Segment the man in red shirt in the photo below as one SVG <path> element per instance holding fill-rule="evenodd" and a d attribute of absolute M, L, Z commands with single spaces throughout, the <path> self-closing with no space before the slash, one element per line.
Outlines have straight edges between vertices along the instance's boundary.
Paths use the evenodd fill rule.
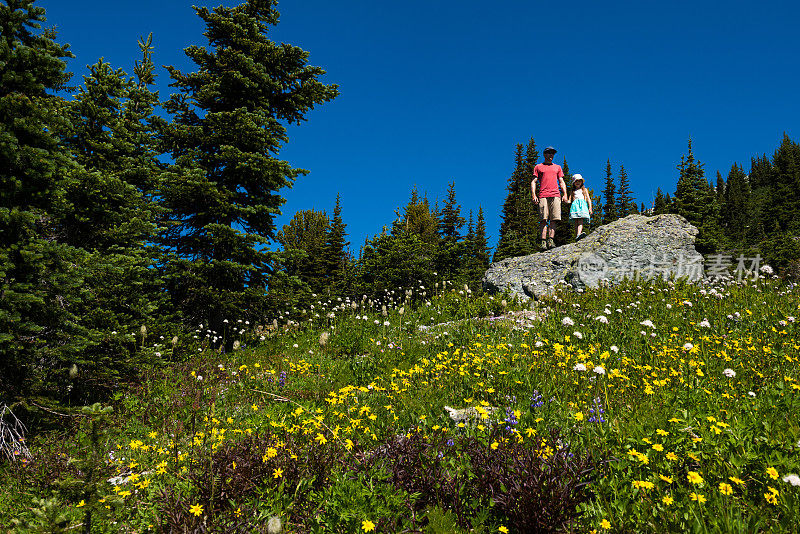
<path fill-rule="evenodd" d="M 557 149 L 549 145 L 544 151 L 544 163 L 537 164 L 534 169 L 534 178 L 531 184 L 532 195 L 534 204 L 538 204 L 541 221 L 540 227 L 541 239 L 541 250 L 551 249 L 555 247 L 554 240 L 557 221 L 561 220 L 561 201 L 566 202 L 568 191 L 564 179 L 564 174 L 561 166 L 553 163 L 553 159 Z M 537 197 L 537 184 L 539 188 L 539 193 Z"/>

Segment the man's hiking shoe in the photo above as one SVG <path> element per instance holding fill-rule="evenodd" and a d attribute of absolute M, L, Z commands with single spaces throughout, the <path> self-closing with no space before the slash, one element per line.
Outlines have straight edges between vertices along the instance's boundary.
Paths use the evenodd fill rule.
<path fill-rule="evenodd" d="M 555 248 L 554 239 L 552 238 L 548 238 L 547 241 L 547 248 L 550 249 Z"/>
<path fill-rule="evenodd" d="M 547 241 L 543 239 L 542 241 L 541 239 L 540 250 L 544 251 L 547 250 L 548 246 L 547 245 Z"/>
<path fill-rule="evenodd" d="M 586 237 L 586 236 L 585 232 L 581 232 L 576 238 L 576 241 L 580 241 L 582 239 Z"/>

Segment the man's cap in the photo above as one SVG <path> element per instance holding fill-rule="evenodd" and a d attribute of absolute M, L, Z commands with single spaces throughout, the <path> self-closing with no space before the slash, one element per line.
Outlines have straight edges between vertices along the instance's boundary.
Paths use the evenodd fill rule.
<path fill-rule="evenodd" d="M 550 146 L 549 146 L 544 149 L 543 153 L 547 153 L 549 152 L 556 153 L 557 151 L 554 147 Z"/>
<path fill-rule="evenodd" d="M 573 175 L 573 184 L 577 182 L 578 181 L 584 181 L 584 180 L 581 174 L 577 174 Z"/>

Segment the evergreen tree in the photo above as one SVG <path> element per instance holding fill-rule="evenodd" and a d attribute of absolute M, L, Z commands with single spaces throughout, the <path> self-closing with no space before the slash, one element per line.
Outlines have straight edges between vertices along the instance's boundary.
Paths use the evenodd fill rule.
<path fill-rule="evenodd" d="M 724 202 L 726 190 L 726 183 L 719 170 L 716 173 L 716 182 L 715 189 L 716 199 L 719 206 Z"/>
<path fill-rule="evenodd" d="M 636 212 L 636 204 L 633 198 L 628 177 L 623 165 L 620 165 L 619 178 L 619 190 L 617 194 L 617 198 L 615 204 L 616 213 L 619 218 L 623 218 L 631 214 Z"/>
<path fill-rule="evenodd" d="M 456 200 L 455 183 L 451 182 L 448 186 L 447 197 L 444 206 L 439 215 L 439 235 L 443 240 L 455 242 L 461 239 L 460 231 L 466 222 L 460 213 L 461 209 Z"/>
<path fill-rule="evenodd" d="M 84 299 L 86 253 L 61 241 L 62 221 L 69 208 L 64 198 L 68 183 L 83 172 L 66 151 L 62 142 L 70 127 L 65 101 L 54 94 L 63 89 L 71 76 L 65 71 L 65 58 L 73 57 L 66 46 L 58 45 L 54 30 L 41 28 L 46 19 L 44 9 L 33 5 L 33 0 L 7 0 L 0 8 L 0 179 L 0 397 L 13 398 L 31 394 L 64 396 L 70 381 L 67 373 L 73 364 L 80 363 L 82 350 L 91 343 L 77 313 Z"/>
<path fill-rule="evenodd" d="M 350 243 L 346 239 L 346 226 L 342 220 L 341 211 L 340 195 L 337 193 L 336 201 L 326 238 L 324 253 L 325 265 L 327 273 L 327 284 L 325 290 L 329 295 L 342 296 L 346 295 L 346 280 L 350 261 L 347 249 Z"/>
<path fill-rule="evenodd" d="M 173 67 L 168 67 L 176 92 L 165 105 L 173 120 L 162 136 L 175 162 L 161 192 L 171 217 L 165 243 L 180 257 L 169 264 L 169 291 L 190 322 L 207 324 L 221 332 L 224 319 L 260 316 L 270 264 L 270 252 L 264 248 L 275 235 L 274 218 L 284 200 L 277 192 L 306 172 L 276 158 L 287 138 L 286 124 L 303 122 L 305 114 L 319 104 L 332 100 L 338 93 L 336 86 L 319 82 L 324 70 L 307 64 L 308 53 L 288 44 L 276 44 L 267 37 L 269 27 L 277 24 L 279 17 L 274 0 L 250 0 L 236 7 L 194 8 L 205 24 L 209 47 L 191 46 L 184 50 L 199 70 L 186 74 Z"/>
<path fill-rule="evenodd" d="M 716 200 L 714 190 L 704 177 L 703 164 L 695 159 L 692 148 L 691 138 L 688 143 L 688 155 L 682 156 L 680 165 L 678 166 L 679 176 L 674 197 L 671 208 L 674 212 L 685 217 L 691 224 L 698 228 L 698 233 L 695 244 L 698 251 L 704 254 L 711 253 L 716 250 L 719 231 L 716 214 Z"/>
<path fill-rule="evenodd" d="M 102 381 L 111 385 L 118 376 L 138 372 L 135 347 L 125 338 L 101 333 L 138 331 L 144 324 L 154 335 L 158 329 L 164 334 L 170 325 L 170 310 L 166 303 L 156 267 L 160 252 L 152 244 L 157 238 L 156 218 L 162 213 L 155 203 L 156 189 L 161 170 L 156 147 L 156 136 L 151 126 L 157 95 L 148 89 L 155 79 L 146 72 L 152 72 L 151 41 L 140 41 L 144 59 L 136 67 L 136 79 L 129 79 L 124 71 L 112 68 L 102 59 L 91 67 L 69 108 L 72 130 L 65 143 L 85 172 L 78 173 L 64 194 L 71 208 L 64 218 L 62 239 L 69 244 L 89 251 L 91 255 L 86 264 L 92 298 L 81 312 L 81 321 L 100 341 L 84 351 L 83 373 L 93 376 L 92 390 L 96 391 Z"/>
<path fill-rule="evenodd" d="M 800 145 L 793 141 L 784 133 L 782 140 L 772 159 L 772 168 L 770 184 L 771 200 L 765 203 L 763 213 L 766 220 L 773 222 L 772 228 L 767 228 L 768 236 L 789 233 L 795 235 L 800 232 L 800 224 L 796 216 L 800 207 L 800 164 Z"/>
<path fill-rule="evenodd" d="M 751 166 L 750 171 L 746 178 L 752 195 L 751 209 L 752 219 L 750 227 L 747 233 L 747 245 L 752 246 L 758 245 L 767 239 L 767 224 L 766 213 L 771 209 L 767 206 L 774 201 L 774 193 L 770 182 L 773 171 L 772 163 L 768 157 L 763 155 L 751 158 Z M 772 229 L 774 225 L 770 224 L 768 228 Z"/>
<path fill-rule="evenodd" d="M 461 208 L 456 201 L 455 183 L 451 182 L 448 187 L 447 197 L 443 208 L 439 214 L 438 228 L 440 240 L 438 244 L 436 263 L 436 270 L 443 279 L 453 281 L 457 279 L 460 272 L 465 252 L 464 244 L 461 240 L 460 232 L 465 222 L 461 214 Z"/>
<path fill-rule="evenodd" d="M 289 277 L 296 277 L 308 286 L 309 290 L 317 294 L 326 292 L 330 263 L 326 253 L 330 231 L 331 222 L 325 213 L 311 209 L 296 212 L 292 219 L 276 234 L 276 241 L 282 245 L 285 253 L 282 259 L 283 270 Z"/>
<path fill-rule="evenodd" d="M 659 187 L 657 190 L 654 200 L 653 207 L 653 215 L 658 215 L 669 212 L 669 208 L 667 200 L 667 197 Z"/>
<path fill-rule="evenodd" d="M 741 166 L 734 164 L 728 174 L 721 212 L 721 224 L 724 231 L 725 241 L 731 246 L 737 248 L 745 246 L 749 229 L 752 222 L 752 199 L 748 180 Z"/>
<path fill-rule="evenodd" d="M 610 160 L 607 160 L 605 186 L 602 195 L 605 200 L 605 203 L 602 208 L 602 224 L 607 224 L 617 219 L 618 217 L 616 203 L 616 190 Z"/>
<path fill-rule="evenodd" d="M 521 177 L 518 187 L 520 193 L 517 199 L 520 218 L 520 235 L 524 236 L 523 247 L 531 251 L 537 250 L 540 238 L 540 221 L 538 205 L 533 204 L 531 189 L 531 184 L 534 179 L 534 170 L 539 160 L 539 153 L 535 142 L 532 137 L 526 146 L 524 163 L 522 168 Z"/>
<path fill-rule="evenodd" d="M 477 221 L 473 227 L 472 210 L 470 213 L 469 232 L 466 240 L 467 246 L 463 267 L 464 273 L 464 280 L 472 289 L 477 290 L 481 287 L 483 275 L 489 267 L 491 254 L 488 245 L 488 240 L 486 232 L 484 214 L 482 209 L 479 205 Z"/>
<path fill-rule="evenodd" d="M 420 199 L 416 186 L 414 186 L 411 193 L 411 197 L 408 204 L 402 210 L 402 214 L 399 209 L 395 211 L 396 217 L 393 223 L 391 234 L 397 236 L 408 234 L 413 234 L 418 236 L 421 240 L 435 248 L 439 241 L 439 236 L 438 232 L 439 222 L 435 212 L 431 210 L 426 194 Z"/>
<path fill-rule="evenodd" d="M 526 163 L 523 158 L 523 144 L 517 144 L 515 151 L 515 166 L 507 184 L 507 195 L 503 205 L 498 245 L 494 257 L 494 262 L 510 257 L 522 256 L 531 253 L 531 248 L 525 241 L 525 231 L 522 223 L 525 213 L 520 209 L 523 205 L 522 198 L 524 194 L 531 198 L 530 182 L 528 182 L 525 190 L 525 167 Z"/>

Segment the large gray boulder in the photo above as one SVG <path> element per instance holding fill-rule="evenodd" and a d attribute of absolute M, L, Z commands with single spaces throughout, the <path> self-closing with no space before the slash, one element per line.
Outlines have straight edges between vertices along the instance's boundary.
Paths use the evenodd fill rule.
<path fill-rule="evenodd" d="M 597 286 L 602 280 L 613 285 L 625 278 L 640 279 L 683 277 L 696 281 L 703 277 L 703 258 L 695 249 L 694 244 L 698 230 L 683 217 L 675 214 L 665 214 L 651 217 L 632 215 L 599 227 L 580 241 L 526 256 L 505 259 L 491 265 L 483 279 L 484 287 L 491 292 L 509 291 L 513 295 L 524 298 L 532 298 L 551 293 L 559 283 L 565 282 L 577 289 Z"/>

